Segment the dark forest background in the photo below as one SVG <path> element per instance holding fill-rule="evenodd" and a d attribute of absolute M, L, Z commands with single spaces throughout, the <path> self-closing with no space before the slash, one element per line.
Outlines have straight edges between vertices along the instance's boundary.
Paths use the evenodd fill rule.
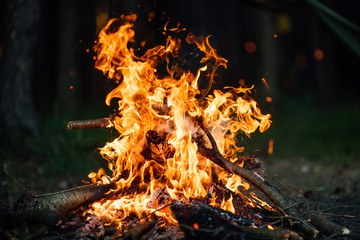
<path fill-rule="evenodd" d="M 160 31 L 168 20 L 174 24 L 178 22 L 196 35 L 211 35 L 211 43 L 220 55 L 229 61 L 227 70 L 220 69 L 214 88 L 220 89 L 228 85 L 238 86 L 240 79 L 244 80 L 247 86 L 255 85 L 254 96 L 263 112 L 273 114 L 273 126 L 264 134 L 257 133 L 250 139 L 239 134 L 240 144 L 246 145 L 246 153 L 258 155 L 273 161 L 285 159 L 309 159 L 315 161 L 352 163 L 360 160 L 360 126 L 360 103 L 359 84 L 360 52 L 359 30 L 356 24 L 360 24 L 360 5 L 357 0 L 340 1 L 330 0 L 317 8 L 315 0 L 302 1 L 290 0 L 228 0 L 218 1 L 196 0 L 177 1 L 163 0 L 110 1 L 90 0 L 8 0 L 1 3 L 0 34 L 0 161 L 17 174 L 34 178 L 86 174 L 107 164 L 95 150 L 117 135 L 110 130 L 99 129 L 68 131 L 65 124 L 70 120 L 106 117 L 113 112 L 114 106 L 105 106 L 105 96 L 115 85 L 94 68 L 94 53 L 92 48 L 100 30 L 110 18 L 118 18 L 122 14 L 136 13 L 138 17 L 136 24 L 136 39 L 139 43 L 146 40 L 145 49 L 166 42 Z M 270 139 L 274 144 L 273 154 L 267 153 Z M 340 16 L 329 13 L 327 9 L 335 10 Z M 344 19 L 350 20 L 353 25 L 347 23 Z M 268 87 L 263 83 L 262 78 L 266 80 Z"/>

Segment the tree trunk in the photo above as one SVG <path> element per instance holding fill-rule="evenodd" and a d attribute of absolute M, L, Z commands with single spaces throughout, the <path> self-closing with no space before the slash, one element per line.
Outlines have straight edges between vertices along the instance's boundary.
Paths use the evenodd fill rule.
<path fill-rule="evenodd" d="M 34 75 L 34 58 L 36 45 L 38 41 L 40 14 L 40 5 L 39 0 L 12 0 L 7 2 L 4 21 L 6 23 L 4 31 L 4 41 L 3 52 L 1 57 L 0 68 L 0 126 L 4 129 L 10 132 L 16 132 L 33 136 L 39 135 L 39 127 L 38 116 L 34 104 L 31 88 Z"/>
<path fill-rule="evenodd" d="M 78 64 L 79 56 L 77 50 L 77 46 L 80 39 L 77 38 L 78 24 L 79 24 L 78 17 L 79 1 L 63 0 L 57 2 L 58 11 L 56 17 L 57 17 L 58 33 L 57 31 L 58 41 L 57 68 L 58 69 L 57 80 L 57 99 L 56 99 L 61 115 L 65 115 L 76 112 L 79 108 L 81 93 L 81 83 L 78 77 Z"/>

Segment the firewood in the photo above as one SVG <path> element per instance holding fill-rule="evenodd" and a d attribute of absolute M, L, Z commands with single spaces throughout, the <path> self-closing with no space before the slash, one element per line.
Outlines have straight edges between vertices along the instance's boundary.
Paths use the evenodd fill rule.
<path fill-rule="evenodd" d="M 225 239 L 229 240 L 234 239 L 283 239 L 301 239 L 297 233 L 289 230 L 272 230 L 265 228 L 257 228 L 238 225 L 232 223 L 223 217 L 223 214 L 220 214 L 212 208 L 204 204 L 193 203 L 191 204 L 178 204 L 171 206 L 171 210 L 175 216 L 186 236 L 186 239 Z M 225 210 L 219 210 L 222 212 Z"/>
<path fill-rule="evenodd" d="M 297 226 L 305 235 L 315 238 L 318 234 L 320 230 L 325 233 L 332 234 L 337 233 L 340 228 L 340 234 L 347 234 L 348 229 L 334 223 L 328 220 L 324 221 L 324 217 L 312 214 L 308 216 L 305 212 L 305 217 L 300 214 L 296 208 L 294 202 L 290 199 L 283 196 L 279 189 L 269 183 L 257 174 L 248 170 L 260 167 L 252 160 L 250 166 L 241 167 L 225 158 L 218 150 L 216 142 L 208 130 L 203 124 L 201 118 L 196 118 L 194 121 L 205 134 L 212 148 L 205 147 L 204 140 L 203 138 L 199 138 L 195 139 L 198 147 L 198 152 L 216 164 L 229 172 L 240 176 L 253 185 L 262 192 L 273 202 L 276 207 L 286 215 L 287 219 L 292 219 L 297 220 L 301 223 Z M 69 122 L 68 125 L 68 129 L 100 128 L 113 126 L 114 117 L 108 118 L 89 120 L 81 120 Z M 165 113 L 162 106 L 153 106 L 154 109 Z M 332 228 L 332 226 L 336 226 L 335 231 L 327 230 Z M 306 219 L 304 218 L 311 218 L 311 223 Z M 246 160 L 245 158 L 241 158 L 242 160 Z"/>
<path fill-rule="evenodd" d="M 280 216 L 281 213 L 278 211 L 273 211 L 267 210 L 267 209 L 260 206 L 254 207 L 252 207 L 245 203 L 242 196 L 239 194 L 232 191 L 222 184 L 213 179 L 212 178 L 212 182 L 213 186 L 215 186 L 217 191 L 221 193 L 227 198 L 232 195 L 233 200 L 233 204 L 235 209 L 235 213 L 242 216 L 251 218 L 252 219 L 256 219 L 258 215 L 259 216 L 261 217 L 261 220 L 266 220 L 270 218 L 272 218 L 276 216 Z"/>
<path fill-rule="evenodd" d="M 128 240 L 136 240 L 141 238 L 149 232 L 157 223 L 156 221 L 149 221 L 142 223 L 138 224 L 132 228 L 130 229 L 122 235 L 121 239 Z"/>
<path fill-rule="evenodd" d="M 217 207 L 216 207 L 209 205 L 197 200 L 192 200 L 191 203 L 195 205 L 199 206 L 220 215 L 226 220 L 230 222 L 234 223 L 237 225 L 256 227 L 260 227 L 260 223 L 254 220 L 252 220 L 249 218 L 245 217 L 242 215 L 235 214 Z"/>
<path fill-rule="evenodd" d="M 71 214 L 72 211 L 80 207 L 102 199 L 115 185 L 114 183 L 100 185 L 95 184 L 86 185 L 62 191 L 40 195 L 32 196 L 28 194 L 20 197 L 15 207 L 18 217 L 23 221 L 31 221 L 48 223 L 50 225 L 54 225 L 61 219 Z"/>
<path fill-rule="evenodd" d="M 67 125 L 68 129 L 80 129 L 99 128 L 104 128 L 113 126 L 114 117 L 110 117 L 108 118 L 104 118 L 85 120 L 81 120 L 69 121 Z"/>
<path fill-rule="evenodd" d="M 318 235 L 320 229 L 323 233 L 333 235 L 335 234 L 342 235 L 350 234 L 347 228 L 334 223 L 320 215 L 314 214 L 306 213 L 304 218 L 296 209 L 295 206 L 290 199 L 286 198 L 280 193 L 278 189 L 267 183 L 264 179 L 244 168 L 242 168 L 223 157 L 218 150 L 215 140 L 207 129 L 202 123 L 202 119 L 196 119 L 196 121 L 199 126 L 205 133 L 211 143 L 212 149 L 209 149 L 198 143 L 198 148 L 199 152 L 218 165 L 230 172 L 238 175 L 254 185 L 268 197 L 275 205 L 283 210 L 290 216 L 300 220 L 300 225 L 298 226 L 305 234 L 314 238 Z M 310 224 L 305 218 L 310 218 Z"/>
<path fill-rule="evenodd" d="M 201 144 L 198 144 L 198 149 L 199 153 L 206 157 L 213 162 L 223 168 L 229 172 L 240 176 L 244 179 L 252 184 L 266 195 L 276 206 L 284 211 L 290 216 L 295 218 L 301 220 L 299 227 L 305 234 L 309 236 L 314 238 L 318 235 L 319 231 L 313 226 L 304 219 L 297 211 L 294 207 L 290 207 L 293 205 L 291 201 L 283 196 L 278 190 L 269 184 L 262 178 L 256 174 L 233 163 L 221 155 L 217 147 L 217 145 L 214 139 L 208 130 L 203 124 L 201 119 L 197 117 L 196 122 L 199 126 L 204 132 L 208 138 L 210 142 L 212 147 L 211 149 L 207 148 Z"/>
<path fill-rule="evenodd" d="M 339 225 L 331 221 L 321 214 L 308 212 L 304 214 L 304 218 L 305 217 L 310 219 L 310 223 L 315 226 L 324 233 L 333 237 L 341 235 L 346 235 L 350 234 L 350 230 L 347 228 Z"/>

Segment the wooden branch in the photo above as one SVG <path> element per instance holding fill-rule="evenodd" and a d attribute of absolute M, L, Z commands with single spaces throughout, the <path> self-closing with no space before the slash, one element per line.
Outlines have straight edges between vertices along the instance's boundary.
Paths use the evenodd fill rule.
<path fill-rule="evenodd" d="M 171 206 L 171 210 L 179 223 L 187 238 L 192 239 L 265 239 L 269 240 L 292 239 L 301 239 L 297 233 L 286 229 L 272 230 L 265 228 L 257 228 L 241 225 L 233 224 L 231 220 L 230 221 L 225 218 L 224 210 L 220 209 L 197 202 L 193 202 L 190 204 L 178 204 Z"/>
<path fill-rule="evenodd" d="M 252 172 L 237 165 L 233 163 L 221 155 L 217 147 L 217 145 L 214 139 L 202 122 L 202 119 L 198 118 L 197 117 L 196 122 L 200 128 L 204 131 L 210 142 L 212 147 L 212 149 L 207 148 L 198 143 L 198 149 L 199 153 L 206 157 L 213 162 L 223 168 L 229 172 L 240 176 L 244 179 L 252 184 L 261 191 L 278 207 L 285 211 L 289 215 L 295 218 L 302 220 L 300 225 L 300 229 L 307 235 L 314 238 L 318 235 L 319 231 L 313 226 L 306 221 L 297 211 L 294 207 L 288 207 L 292 205 L 288 198 L 283 197 L 281 193 L 275 188 L 270 185 L 262 178 Z"/>
<path fill-rule="evenodd" d="M 305 217 L 310 219 L 310 223 L 315 226 L 324 233 L 333 237 L 341 235 L 346 235 L 350 234 L 350 230 L 331 221 L 321 214 L 308 212 L 304 214 L 304 218 Z"/>
<path fill-rule="evenodd" d="M 122 235 L 122 239 L 127 240 L 135 240 L 139 239 L 151 231 L 157 223 L 157 221 L 149 221 L 142 223 L 138 224 L 132 228 L 130 229 Z"/>
<path fill-rule="evenodd" d="M 114 187 L 114 183 L 109 184 L 102 184 L 104 185 L 92 184 L 78 187 L 58 192 L 40 195 L 32 196 L 27 195 L 19 199 L 15 207 L 17 211 L 18 216 L 21 220 L 41 222 L 47 223 L 51 225 L 55 225 L 59 219 L 66 216 L 79 207 L 102 199 L 110 189 Z"/>
<path fill-rule="evenodd" d="M 273 221 L 273 217 L 276 216 L 282 216 L 280 211 L 271 211 L 264 208 L 260 206 L 256 207 L 251 207 L 245 203 L 242 195 L 234 192 L 222 184 L 212 179 L 212 183 L 215 187 L 218 193 L 223 195 L 227 197 L 232 195 L 233 199 L 233 203 L 235 210 L 236 214 L 241 216 L 248 217 L 251 219 L 263 221 Z M 258 217 L 261 216 L 261 219 Z"/>
<path fill-rule="evenodd" d="M 69 121 L 67 125 L 67 126 L 69 130 L 74 129 L 80 129 L 99 128 L 106 128 L 111 127 L 113 126 L 113 122 L 115 117 L 111 117 L 107 118 L 103 118 L 86 120 L 81 120 Z"/>

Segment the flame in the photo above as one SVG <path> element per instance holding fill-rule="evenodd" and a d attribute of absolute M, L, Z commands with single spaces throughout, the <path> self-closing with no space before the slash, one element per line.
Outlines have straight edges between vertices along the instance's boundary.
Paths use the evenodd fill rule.
<path fill-rule="evenodd" d="M 208 95 L 217 69 L 221 66 L 226 67 L 227 60 L 218 56 L 215 49 L 210 46 L 208 37 L 199 37 L 189 34 L 183 39 L 169 35 L 165 45 L 160 45 L 150 49 L 142 56 L 136 56 L 134 48 L 129 47 L 130 43 L 135 43 L 132 19 L 137 19 L 133 16 L 121 19 L 126 22 L 114 30 L 120 19 L 111 19 L 99 34 L 99 39 L 94 47 L 97 54 L 95 66 L 111 79 L 120 84 L 107 95 L 105 102 L 108 106 L 114 98 L 118 103 L 114 125 L 120 136 L 100 149 L 101 154 L 108 162 L 109 169 L 114 173 L 111 180 L 117 183 L 116 193 L 125 193 L 115 199 L 94 203 L 91 211 L 101 218 L 110 219 L 110 223 L 117 223 L 120 227 L 131 214 L 139 217 L 162 205 L 154 206 L 152 198 L 158 189 L 164 189 L 163 204 L 180 199 L 206 198 L 214 175 L 231 190 L 236 191 L 239 186 L 249 189 L 248 184 L 241 181 L 240 177 L 229 174 L 198 153 L 195 138 L 204 138 L 204 144 L 209 144 L 191 119 L 202 115 L 205 124 L 214 137 L 221 153 L 232 161 L 236 161 L 236 154 L 245 148 L 236 145 L 236 135 L 240 130 L 248 136 L 258 129 L 263 133 L 270 125 L 270 114 L 263 115 L 254 100 L 249 97 L 252 87 L 227 87 L 225 92 L 216 89 L 212 95 Z M 182 44 L 196 46 L 201 57 L 198 68 L 194 69 L 181 66 L 188 64 L 180 61 L 173 63 L 177 59 L 181 60 Z M 231 198 L 226 201 L 211 204 L 235 212 Z M 175 222 L 169 214 L 158 210 L 157 215 L 165 218 L 170 222 Z M 164 31 L 175 33 L 186 30 L 177 28 L 165 29 Z M 199 80 L 208 82 L 207 88 L 199 89 Z M 163 74 L 158 69 L 161 64 L 165 64 L 167 73 Z M 93 173 L 88 176 L 92 179 L 101 175 Z"/>

